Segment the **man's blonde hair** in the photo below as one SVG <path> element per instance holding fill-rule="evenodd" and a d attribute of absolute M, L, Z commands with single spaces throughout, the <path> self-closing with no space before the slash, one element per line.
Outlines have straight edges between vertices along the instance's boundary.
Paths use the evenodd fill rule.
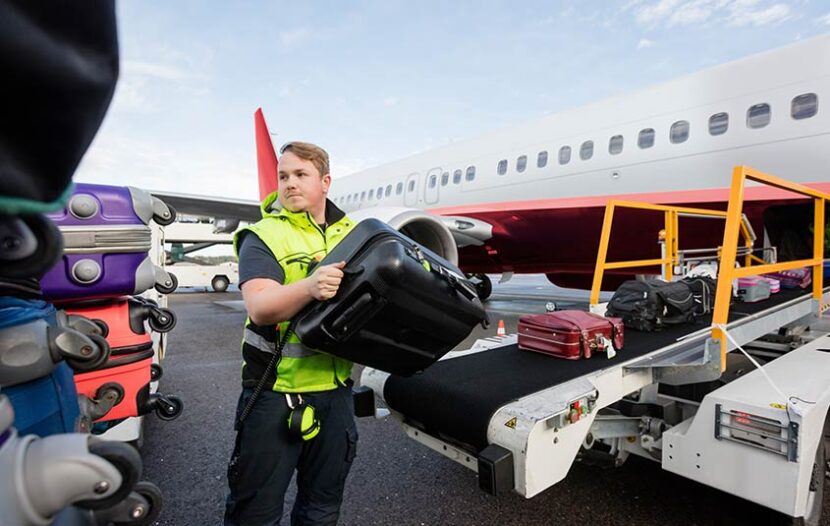
<path fill-rule="evenodd" d="M 280 149 L 280 155 L 290 152 L 300 158 L 312 162 L 322 176 L 329 174 L 329 157 L 326 151 L 317 145 L 310 143 L 298 141 L 294 141 L 284 144 Z"/>

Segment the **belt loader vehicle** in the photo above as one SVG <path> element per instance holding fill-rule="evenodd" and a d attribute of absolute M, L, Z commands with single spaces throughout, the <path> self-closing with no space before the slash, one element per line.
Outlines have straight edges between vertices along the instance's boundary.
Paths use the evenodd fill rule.
<path fill-rule="evenodd" d="M 615 358 L 569 361 L 518 350 L 515 335 L 479 341 L 469 350 L 453 352 L 421 374 L 406 378 L 367 368 L 361 382 L 384 400 L 409 437 L 477 472 L 481 488 L 494 494 L 512 490 L 529 499 L 565 478 L 573 462 L 584 457 L 604 457 L 618 465 L 633 454 L 661 463 L 661 468 L 773 509 L 795 524 L 818 524 L 821 517 L 830 441 L 830 321 L 822 316 L 830 298 L 830 290 L 822 287 L 824 229 L 815 228 L 812 259 L 769 264 L 751 253 L 752 231 L 741 212 L 745 181 L 754 181 L 807 196 L 814 204 L 814 225 L 824 225 L 824 203 L 830 196 L 744 167 L 735 168 L 728 210 L 723 212 L 643 205 L 666 214 L 665 253 L 661 259 L 630 262 L 605 262 L 614 205 L 608 204 L 591 300 L 596 303 L 604 269 L 662 265 L 668 279 L 683 258 L 677 248 L 678 217 L 713 215 L 725 219 L 724 243 L 719 251 L 718 287 L 714 310 L 702 323 L 673 327 L 657 333 L 626 331 L 624 345 Z M 809 266 L 813 271 L 813 290 L 784 290 L 764 302 L 730 304 L 734 279 Z M 744 349 L 759 338 L 804 325 L 811 327 L 795 345 L 780 344 L 778 357 L 760 362 Z M 748 240 L 739 248 L 738 240 L 741 233 Z"/>

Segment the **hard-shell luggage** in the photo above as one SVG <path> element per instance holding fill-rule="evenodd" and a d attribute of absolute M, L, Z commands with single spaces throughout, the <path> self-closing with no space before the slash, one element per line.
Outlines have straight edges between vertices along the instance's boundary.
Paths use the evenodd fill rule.
<path fill-rule="evenodd" d="M 178 417 L 182 409 L 181 400 L 176 397 L 150 393 L 150 382 L 152 381 L 153 349 L 119 355 L 112 358 L 100 369 L 75 375 L 75 382 L 78 393 L 87 397 L 96 407 L 84 409 L 99 423 L 139 416 L 155 411 L 160 418 L 170 420 Z"/>
<path fill-rule="evenodd" d="M 151 349 L 153 345 L 151 334 L 146 329 L 144 321 L 148 322 L 149 328 L 157 332 L 168 332 L 176 325 L 176 319 L 174 313 L 168 309 L 159 307 L 139 298 L 120 298 L 112 301 L 100 302 L 89 305 L 76 305 L 68 306 L 63 310 L 70 315 L 79 315 L 91 320 L 98 325 L 109 344 L 113 355 L 123 354 Z"/>
<path fill-rule="evenodd" d="M 781 287 L 790 289 L 799 288 L 808 288 L 812 283 L 811 268 L 798 268 L 779 272 L 767 274 L 766 276 L 780 281 Z"/>
<path fill-rule="evenodd" d="M 411 375 L 429 366 L 467 337 L 474 326 L 486 320 L 486 313 L 472 285 L 467 282 L 457 267 L 377 219 L 367 219 L 360 223 L 321 261 L 320 266 L 345 260 L 344 277 L 333 300 L 312 303 L 295 317 L 294 329 L 304 345 L 375 368 L 399 375 Z"/>
<path fill-rule="evenodd" d="M 624 325 L 628 328 L 644 331 L 656 331 L 661 329 L 665 326 L 686 323 L 694 319 L 696 302 L 692 290 L 684 281 L 666 282 L 656 279 L 646 281 L 632 280 L 625 281 L 615 292 L 608 304 L 606 316 L 622 318 Z"/>
<path fill-rule="evenodd" d="M 2 393 L 8 396 L 14 409 L 17 429 L 23 435 L 32 434 L 43 437 L 55 434 L 75 432 L 79 430 L 79 410 L 76 390 L 72 372 L 66 363 L 59 363 L 50 374 L 28 382 L 8 387 L 3 387 Z"/>
<path fill-rule="evenodd" d="M 781 284 L 780 280 L 766 276 L 762 277 L 768 282 L 770 286 L 770 290 L 771 294 L 775 294 L 780 292 L 781 288 Z"/>
<path fill-rule="evenodd" d="M 591 358 L 594 352 L 607 352 L 609 357 L 613 357 L 615 351 L 623 348 L 624 338 L 623 322 L 618 318 L 608 318 L 591 313 L 574 310 L 566 310 L 549 313 L 532 315 L 523 315 L 519 318 L 518 329 L 518 345 L 520 349 L 538 352 L 561 358 L 576 360 L 582 358 Z"/>
<path fill-rule="evenodd" d="M 748 303 L 758 302 L 769 298 L 771 293 L 771 285 L 769 281 L 759 276 L 753 276 L 738 279 L 738 286 L 737 295 L 739 300 Z"/>
<path fill-rule="evenodd" d="M 151 229 L 147 226 L 151 219 L 162 224 L 169 224 L 175 217 L 175 212 L 161 201 L 136 188 L 79 184 L 64 210 L 48 215 L 59 227 L 64 240 L 64 256 L 40 279 L 44 297 L 53 301 L 62 301 L 138 294 L 152 287 L 163 293 L 172 292 L 176 287 L 175 277 L 153 264 L 148 256 L 152 241 Z"/>

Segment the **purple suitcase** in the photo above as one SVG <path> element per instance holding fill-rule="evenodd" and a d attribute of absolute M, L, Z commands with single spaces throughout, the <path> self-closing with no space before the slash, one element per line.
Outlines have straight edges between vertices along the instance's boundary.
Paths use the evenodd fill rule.
<path fill-rule="evenodd" d="M 64 254 L 57 264 L 44 275 L 41 281 L 44 297 L 52 301 L 64 301 L 138 294 L 154 286 L 162 293 L 172 292 L 176 286 L 175 277 L 154 265 L 148 256 L 152 241 L 149 221 L 154 220 L 160 224 L 170 224 L 175 218 L 175 211 L 156 198 L 136 188 L 85 184 L 78 184 L 65 209 L 48 217 L 58 225 L 64 239 Z"/>

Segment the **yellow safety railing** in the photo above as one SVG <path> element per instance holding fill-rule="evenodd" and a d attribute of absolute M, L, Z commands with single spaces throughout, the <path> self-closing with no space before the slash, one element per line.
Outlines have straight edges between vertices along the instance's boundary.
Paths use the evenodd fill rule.
<path fill-rule="evenodd" d="M 663 266 L 663 277 L 668 281 L 672 280 L 672 266 L 679 264 L 679 218 L 684 217 L 727 219 L 727 211 L 644 203 L 618 200 L 611 200 L 607 203 L 596 264 L 592 285 L 590 300 L 591 306 L 598 303 L 603 278 L 606 270 L 644 267 Z M 618 208 L 634 209 L 655 211 L 664 213 L 665 250 L 662 258 L 607 262 L 607 255 L 614 215 Z M 739 221 L 739 228 L 745 240 L 744 244 L 747 249 L 745 265 L 750 265 L 753 260 L 764 261 L 751 254 L 753 242 L 753 237 L 745 221 Z"/>
<path fill-rule="evenodd" d="M 772 176 L 745 166 L 736 166 L 733 171 L 718 277 L 716 298 L 712 324 L 712 338 L 719 341 L 721 353 L 721 371 L 725 370 L 727 345 L 726 338 L 718 326 L 725 326 L 728 320 L 733 280 L 738 278 L 805 267 L 812 267 L 812 296 L 817 301 L 818 313 L 824 312 L 824 307 L 821 303 L 823 287 L 823 265 L 825 224 L 825 201 L 830 199 L 830 195 L 812 188 Z M 812 198 L 814 205 L 813 258 L 772 264 L 748 265 L 736 269 L 738 235 L 740 230 L 746 180 L 753 181 Z"/>

